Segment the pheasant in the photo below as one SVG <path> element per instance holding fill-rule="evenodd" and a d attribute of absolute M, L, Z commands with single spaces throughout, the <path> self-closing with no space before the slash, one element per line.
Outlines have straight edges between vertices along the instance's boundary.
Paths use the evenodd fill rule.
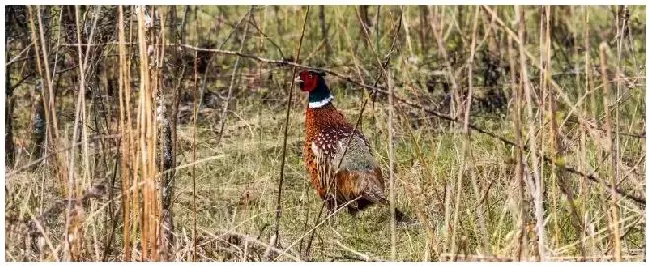
<path fill-rule="evenodd" d="M 388 205 L 389 203 L 384 193 L 384 183 L 381 168 L 374 158 L 368 141 L 364 135 L 346 120 L 343 114 L 336 109 L 332 103 L 333 97 L 324 79 L 325 74 L 309 70 L 303 70 L 295 80 L 302 91 L 307 92 L 309 101 L 305 119 L 306 135 L 304 146 L 304 159 L 308 169 L 312 185 L 316 190 L 321 199 L 325 201 L 330 212 L 342 206 L 346 206 L 349 213 L 353 215 L 362 210 L 374 204 Z M 396 209 L 396 218 L 400 223 L 407 218 L 402 212 Z"/>

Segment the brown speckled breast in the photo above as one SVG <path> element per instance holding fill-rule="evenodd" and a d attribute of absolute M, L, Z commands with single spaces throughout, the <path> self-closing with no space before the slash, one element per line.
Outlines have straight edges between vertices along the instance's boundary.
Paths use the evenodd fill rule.
<path fill-rule="evenodd" d="M 325 188 L 321 184 L 318 172 L 318 167 L 316 163 L 316 159 L 311 146 L 321 132 L 327 129 L 346 129 L 351 130 L 352 126 L 347 121 L 343 115 L 330 103 L 320 108 L 307 108 L 306 113 L 305 125 L 306 131 L 306 137 L 304 147 L 304 158 L 310 175 L 310 179 L 314 188 L 315 188 L 322 199 L 325 199 Z"/>

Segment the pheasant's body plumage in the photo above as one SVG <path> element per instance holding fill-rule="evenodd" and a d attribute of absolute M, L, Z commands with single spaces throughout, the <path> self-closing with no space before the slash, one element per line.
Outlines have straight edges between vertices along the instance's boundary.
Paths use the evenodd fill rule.
<path fill-rule="evenodd" d="M 363 209 L 373 203 L 382 203 L 386 200 L 383 192 L 384 184 L 380 167 L 374 159 L 368 142 L 361 132 L 355 129 L 332 104 L 328 104 L 320 108 L 308 108 L 306 112 L 306 137 L 304 149 L 305 161 L 308 167 L 311 181 L 313 186 L 323 200 L 330 200 L 329 204 L 341 206 L 351 201 L 347 206 L 351 212 Z"/>
<path fill-rule="evenodd" d="M 330 211 L 338 207 L 347 206 L 349 212 L 353 214 L 375 203 L 387 205 L 388 201 L 384 193 L 384 182 L 380 165 L 376 161 L 370 148 L 370 144 L 361 131 L 355 129 L 353 125 L 348 122 L 342 113 L 337 110 L 331 102 L 332 98 L 321 74 L 310 71 L 302 71 L 297 81 L 301 83 L 301 90 L 309 92 L 309 105 L 306 111 L 306 137 L 304 147 L 304 158 L 308 169 L 311 182 L 321 199 L 325 200 Z M 406 217 L 396 209 L 396 218 L 400 220 Z"/>

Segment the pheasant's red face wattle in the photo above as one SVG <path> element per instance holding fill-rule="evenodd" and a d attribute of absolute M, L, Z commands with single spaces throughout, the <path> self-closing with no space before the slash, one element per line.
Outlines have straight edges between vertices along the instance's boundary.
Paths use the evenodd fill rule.
<path fill-rule="evenodd" d="M 311 92 L 312 91 L 318 86 L 318 76 L 315 74 L 309 71 L 306 70 L 299 73 L 299 79 L 300 87 L 301 91 Z"/>

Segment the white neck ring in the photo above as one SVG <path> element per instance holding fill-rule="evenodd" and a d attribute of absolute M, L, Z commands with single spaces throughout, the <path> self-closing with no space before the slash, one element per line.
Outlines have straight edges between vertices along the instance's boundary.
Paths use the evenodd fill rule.
<path fill-rule="evenodd" d="M 333 96 L 331 94 L 329 97 L 324 99 L 320 101 L 314 102 L 309 102 L 308 105 L 309 108 L 320 108 L 331 102 L 333 100 Z"/>

